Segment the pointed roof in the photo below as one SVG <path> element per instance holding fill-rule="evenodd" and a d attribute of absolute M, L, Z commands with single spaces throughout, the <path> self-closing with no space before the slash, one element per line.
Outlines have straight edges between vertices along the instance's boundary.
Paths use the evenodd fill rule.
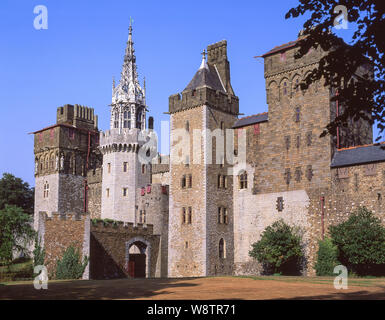
<path fill-rule="evenodd" d="M 132 39 L 132 21 L 130 21 L 129 31 L 129 35 L 125 52 L 124 60 L 122 68 L 121 77 L 119 83 L 113 90 L 112 102 L 113 104 L 121 102 L 126 103 L 135 103 L 144 105 L 144 91 L 139 84 L 137 71 L 136 60 L 135 52 Z"/>
<path fill-rule="evenodd" d="M 205 57 L 206 53 L 203 50 L 203 57 L 202 62 L 200 67 L 188 85 L 184 90 L 192 90 L 197 89 L 203 87 L 208 87 L 214 90 L 218 90 L 227 93 L 223 85 L 218 72 L 215 66 L 207 64 Z"/>

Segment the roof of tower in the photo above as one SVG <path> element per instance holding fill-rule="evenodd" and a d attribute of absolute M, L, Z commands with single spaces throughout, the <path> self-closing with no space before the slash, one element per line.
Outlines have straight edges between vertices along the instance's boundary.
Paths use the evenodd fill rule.
<path fill-rule="evenodd" d="M 265 57 L 267 56 L 281 51 L 296 46 L 298 42 L 301 39 L 296 39 L 298 40 L 291 41 L 287 43 L 277 46 L 273 48 L 264 54 L 260 56 L 256 56 L 253 58 L 261 57 Z"/>
<path fill-rule="evenodd" d="M 268 113 L 266 112 L 258 114 L 257 114 L 241 118 L 237 120 L 233 126 L 233 128 L 237 128 L 247 126 L 253 124 L 264 122 L 268 121 Z"/>
<path fill-rule="evenodd" d="M 208 87 L 212 89 L 221 91 L 226 92 L 221 80 L 219 74 L 217 70 L 214 66 L 207 64 L 205 57 L 206 54 L 205 51 L 202 53 L 203 57 L 202 62 L 200 67 L 188 85 L 184 90 L 192 90 L 203 87 Z"/>
<path fill-rule="evenodd" d="M 331 167 L 340 167 L 361 164 L 377 162 L 381 161 L 385 161 L 385 151 L 383 142 L 378 144 L 368 145 L 352 147 L 343 149 L 338 149 L 334 155 L 331 163 Z"/>

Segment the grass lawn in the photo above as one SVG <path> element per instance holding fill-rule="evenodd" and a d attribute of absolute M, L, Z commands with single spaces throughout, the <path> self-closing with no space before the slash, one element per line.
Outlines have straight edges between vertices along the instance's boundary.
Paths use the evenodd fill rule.
<path fill-rule="evenodd" d="M 30 260 L 25 262 L 12 264 L 8 266 L 0 266 L 0 281 L 10 281 L 18 279 L 25 279 L 32 278 L 33 274 L 33 262 L 34 261 Z"/>

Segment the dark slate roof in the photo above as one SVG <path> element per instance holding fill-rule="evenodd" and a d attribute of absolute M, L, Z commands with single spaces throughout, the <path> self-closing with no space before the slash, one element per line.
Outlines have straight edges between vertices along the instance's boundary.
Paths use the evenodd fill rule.
<path fill-rule="evenodd" d="M 360 146 L 351 148 L 341 149 L 335 152 L 334 156 L 331 163 L 331 167 L 340 167 L 374 162 L 385 161 L 385 148 L 384 144 L 376 144 L 374 145 Z"/>
<path fill-rule="evenodd" d="M 265 57 L 274 53 L 276 53 L 283 50 L 293 47 L 298 43 L 299 39 L 293 41 L 291 41 L 285 44 L 278 46 L 277 46 L 265 53 L 266 54 L 261 55 L 261 57 Z M 256 57 L 258 57 L 257 55 Z"/>
<path fill-rule="evenodd" d="M 268 121 L 268 113 L 266 112 L 264 113 L 262 113 L 238 119 L 233 126 L 233 128 L 237 128 L 253 124 Z"/>
<path fill-rule="evenodd" d="M 200 68 L 196 73 L 193 78 L 188 85 L 184 90 L 191 90 L 203 87 L 209 87 L 215 90 L 219 90 L 223 92 L 225 92 L 225 90 L 221 83 L 218 73 L 214 67 L 210 65 L 207 65 L 207 68 Z"/>

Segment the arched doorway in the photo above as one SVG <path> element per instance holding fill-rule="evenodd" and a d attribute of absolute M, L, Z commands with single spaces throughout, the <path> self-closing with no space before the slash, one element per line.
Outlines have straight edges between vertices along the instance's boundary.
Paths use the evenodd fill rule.
<path fill-rule="evenodd" d="M 140 278 L 149 277 L 150 273 L 150 249 L 151 247 L 149 242 L 140 237 L 135 237 L 126 243 L 126 269 L 130 277 L 136 278 Z"/>

